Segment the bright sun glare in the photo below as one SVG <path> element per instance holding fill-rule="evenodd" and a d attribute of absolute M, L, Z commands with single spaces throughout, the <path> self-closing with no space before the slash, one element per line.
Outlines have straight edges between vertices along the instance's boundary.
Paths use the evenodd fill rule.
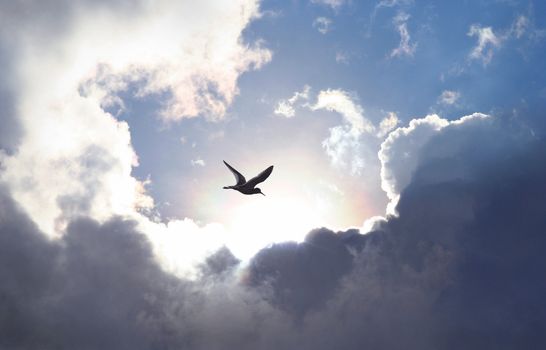
<path fill-rule="evenodd" d="M 249 258 L 261 248 L 273 243 L 288 241 L 301 241 L 310 230 L 320 225 L 321 220 L 313 209 L 302 200 L 292 197 L 274 197 L 270 196 L 261 200 L 250 201 L 233 209 L 227 222 L 227 228 L 230 233 L 230 237 L 226 243 L 236 256 L 243 259 Z"/>

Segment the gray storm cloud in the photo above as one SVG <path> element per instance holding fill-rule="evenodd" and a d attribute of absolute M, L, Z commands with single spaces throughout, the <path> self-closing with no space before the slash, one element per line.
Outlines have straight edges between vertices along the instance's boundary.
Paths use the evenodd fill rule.
<path fill-rule="evenodd" d="M 244 266 L 225 247 L 201 261 L 193 280 L 169 273 L 154 252 L 153 234 L 146 232 L 133 211 L 140 184 L 130 174 L 136 161 L 127 124 L 116 120 L 101 107 L 115 100 L 115 94 L 140 76 L 125 56 L 98 44 L 108 34 L 127 44 L 114 35 L 119 25 L 133 25 L 135 38 L 150 44 L 146 29 L 153 29 L 154 18 L 141 17 L 151 2 L 2 1 L 0 62 L 7 74 L 0 84 L 0 148 L 0 349 L 363 349 L 517 349 L 544 348 L 546 316 L 545 292 L 546 209 L 546 145 L 525 127 L 503 118 L 486 118 L 479 114 L 453 122 L 429 116 L 390 133 L 380 151 L 383 184 L 398 212 L 375 225 L 373 232 L 314 230 L 300 243 L 289 242 L 265 247 Z M 241 1 L 238 7 L 227 1 L 211 8 L 222 35 L 203 31 L 202 23 L 180 23 L 181 35 L 201 34 L 207 44 L 192 53 L 163 51 L 170 75 L 160 70 L 151 56 L 138 56 L 140 67 L 147 68 L 148 85 L 140 94 L 171 89 L 178 99 L 167 102 L 164 116 L 174 118 L 211 112 L 212 119 L 220 117 L 237 92 L 237 76 L 270 60 L 269 51 L 240 43 L 240 32 L 257 12 L 255 1 Z M 213 61 L 200 66 L 209 46 L 225 49 L 217 58 L 228 70 L 209 70 Z M 101 54 L 90 61 L 72 55 L 75 47 L 84 50 L 90 44 L 80 39 L 89 38 Z M 170 2 L 159 2 L 158 13 L 172 20 Z M 110 64 L 104 80 L 97 79 L 97 62 Z M 235 23 L 222 21 L 225 9 L 238 14 Z M 194 223 L 184 221 L 170 230 L 179 233 Z M 191 254 L 192 246 L 175 250 L 178 254 Z M 175 65 L 182 56 L 190 66 Z M 60 70 L 67 72 L 66 80 L 58 79 Z M 179 11 L 192 2 L 179 2 Z M 52 240 L 50 230 L 61 234 Z M 88 27 L 91 22 L 105 27 Z M 196 8 L 206 14 L 210 8 Z"/>
<path fill-rule="evenodd" d="M 280 348 L 355 349 L 370 347 L 382 349 L 464 348 L 471 349 L 496 348 L 510 349 L 527 348 L 546 343 L 542 330 L 546 320 L 546 306 L 542 298 L 546 289 L 541 277 L 544 273 L 546 241 L 543 209 L 546 205 L 546 189 L 543 180 L 546 173 L 544 143 L 534 138 L 525 128 L 502 121 L 481 118 L 442 129 L 421 148 L 415 170 L 408 184 L 401 190 L 397 216 L 389 217 L 372 232 L 362 235 L 355 230 L 335 233 L 323 228 L 310 233 L 304 242 L 280 244 L 265 248 L 256 255 L 247 266 L 242 266 L 225 248 L 203 263 L 199 278 L 187 281 L 164 272 L 157 263 L 145 235 L 138 232 L 134 222 L 115 218 L 101 225 L 88 217 L 72 221 L 61 241 L 48 241 L 10 197 L 9 190 L 2 186 L 0 213 L 0 276 L 1 348 L 50 349 L 56 348 L 123 349 L 177 348 L 196 349 L 276 349 Z"/>

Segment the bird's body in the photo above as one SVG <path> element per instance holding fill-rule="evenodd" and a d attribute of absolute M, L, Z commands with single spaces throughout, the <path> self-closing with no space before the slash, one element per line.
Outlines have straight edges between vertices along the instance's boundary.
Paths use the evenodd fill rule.
<path fill-rule="evenodd" d="M 253 178 L 247 181 L 243 175 L 227 163 L 228 162 L 223 161 L 224 163 L 233 174 L 235 177 L 237 183 L 232 186 L 224 186 L 223 189 L 233 189 L 247 195 L 256 194 L 261 194 L 265 196 L 261 191 L 261 189 L 254 187 L 258 184 L 264 181 L 269 177 L 273 170 L 273 166 L 269 167 Z"/>

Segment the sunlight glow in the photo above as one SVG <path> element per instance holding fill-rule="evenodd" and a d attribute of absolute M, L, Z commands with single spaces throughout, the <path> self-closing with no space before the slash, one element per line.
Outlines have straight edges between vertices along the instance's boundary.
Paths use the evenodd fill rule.
<path fill-rule="evenodd" d="M 271 197 L 252 201 L 239 206 L 233 210 L 227 224 L 230 235 L 225 243 L 239 259 L 247 260 L 260 249 L 272 243 L 288 241 L 302 241 L 307 233 L 322 222 L 315 211 L 303 201 L 292 197 Z"/>

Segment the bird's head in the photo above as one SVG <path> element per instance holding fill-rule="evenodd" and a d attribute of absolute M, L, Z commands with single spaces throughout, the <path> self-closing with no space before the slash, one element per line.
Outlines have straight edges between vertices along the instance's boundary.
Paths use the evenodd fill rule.
<path fill-rule="evenodd" d="M 254 188 L 253 193 L 256 194 L 261 194 L 265 196 L 265 195 L 263 192 L 262 193 L 260 188 Z"/>

